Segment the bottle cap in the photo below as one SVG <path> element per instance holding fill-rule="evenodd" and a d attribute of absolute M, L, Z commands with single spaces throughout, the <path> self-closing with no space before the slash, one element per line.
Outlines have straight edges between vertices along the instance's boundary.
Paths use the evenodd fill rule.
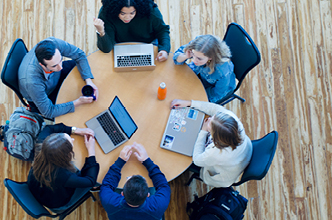
<path fill-rule="evenodd" d="M 161 84 L 160 82 L 160 87 L 161 89 L 165 89 L 166 87 L 166 85 L 163 81 Z"/>

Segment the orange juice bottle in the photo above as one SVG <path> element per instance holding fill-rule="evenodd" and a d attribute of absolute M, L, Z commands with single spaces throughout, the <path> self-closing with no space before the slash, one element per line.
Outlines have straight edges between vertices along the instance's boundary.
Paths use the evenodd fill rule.
<path fill-rule="evenodd" d="M 158 89 L 158 93 L 157 96 L 159 100 L 164 100 L 166 97 L 167 91 L 166 84 L 163 82 L 162 82 L 159 87 Z"/>

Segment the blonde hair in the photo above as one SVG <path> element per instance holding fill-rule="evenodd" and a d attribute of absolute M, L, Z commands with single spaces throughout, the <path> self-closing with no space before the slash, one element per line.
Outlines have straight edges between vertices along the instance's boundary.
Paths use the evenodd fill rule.
<path fill-rule="evenodd" d="M 211 58 L 211 60 L 206 63 L 207 67 L 211 68 L 210 69 L 209 75 L 213 73 L 216 65 L 220 63 L 221 64 L 226 63 L 224 62 L 229 62 L 231 57 L 231 52 L 227 44 L 218 37 L 213 35 L 202 35 L 193 40 L 189 45 L 188 44 L 184 50 L 185 53 L 188 50 L 194 50 L 202 53 L 209 58 Z"/>

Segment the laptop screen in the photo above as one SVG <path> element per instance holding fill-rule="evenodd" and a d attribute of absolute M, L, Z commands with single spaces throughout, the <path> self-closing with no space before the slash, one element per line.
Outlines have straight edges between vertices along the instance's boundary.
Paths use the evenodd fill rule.
<path fill-rule="evenodd" d="M 137 126 L 117 96 L 116 96 L 113 101 L 109 109 L 111 113 L 121 127 L 124 133 L 126 134 L 129 139 L 137 129 Z"/>

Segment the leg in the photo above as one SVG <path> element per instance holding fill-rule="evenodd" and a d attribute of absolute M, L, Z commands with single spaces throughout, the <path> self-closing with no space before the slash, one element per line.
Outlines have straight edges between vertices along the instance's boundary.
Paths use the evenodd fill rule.
<path fill-rule="evenodd" d="M 62 68 L 61 73 L 59 81 L 56 87 L 52 93 L 48 96 L 49 98 L 52 102 L 54 105 L 56 102 L 57 96 L 61 86 L 63 82 L 68 75 L 71 71 L 76 65 L 76 62 L 73 60 L 63 61 L 63 70 Z"/>

